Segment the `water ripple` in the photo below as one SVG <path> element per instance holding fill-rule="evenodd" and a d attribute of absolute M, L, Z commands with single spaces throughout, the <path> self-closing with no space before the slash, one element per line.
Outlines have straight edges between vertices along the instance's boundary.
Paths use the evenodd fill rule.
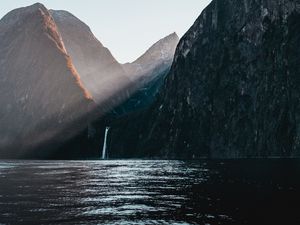
<path fill-rule="evenodd" d="M 241 221 L 244 225 L 249 211 L 259 208 L 255 202 L 267 197 L 266 190 L 279 195 L 284 190 L 295 194 L 299 187 L 298 183 L 291 182 L 287 184 L 274 178 L 271 172 L 262 179 L 259 174 L 248 171 L 244 165 L 225 162 L 220 163 L 172 161 L 140 161 L 136 160 L 116 161 L 6 161 L 0 162 L 0 224 L 114 224 L 118 225 L 133 224 L 230 224 L 234 221 Z M 300 199 L 286 195 L 282 201 L 292 202 Z M 274 208 L 276 204 L 261 204 L 266 208 Z M 267 171 L 265 167 L 258 171 Z M 255 193 L 252 197 L 247 193 Z M 246 201 L 248 206 L 244 207 Z M 256 211 L 258 216 L 260 211 Z"/>

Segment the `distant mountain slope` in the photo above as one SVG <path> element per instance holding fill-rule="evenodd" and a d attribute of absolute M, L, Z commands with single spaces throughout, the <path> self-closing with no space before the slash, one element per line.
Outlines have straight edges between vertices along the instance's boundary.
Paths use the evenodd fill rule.
<path fill-rule="evenodd" d="M 0 132 L 0 157 L 17 157 L 25 155 L 28 151 L 37 147 L 46 142 L 54 146 L 69 137 L 83 128 L 82 117 L 87 117 L 88 109 L 93 103 L 90 93 L 85 89 L 76 70 L 73 65 L 71 58 L 67 55 L 65 47 L 54 21 L 46 8 L 40 4 L 35 4 L 31 6 L 17 9 L 12 11 L 2 18 L 0 22 L 0 120 L 1 127 Z M 58 137 L 65 129 L 69 130 L 63 135 Z M 38 154 L 42 155 L 45 153 L 41 152 Z"/>
<path fill-rule="evenodd" d="M 154 73 L 159 74 L 167 69 L 171 66 L 177 45 L 179 41 L 179 38 L 176 33 L 173 33 L 163 38 L 150 47 L 145 53 L 132 63 L 128 63 L 123 65 L 123 67 L 132 80 L 141 79 L 142 76 L 144 80 L 145 79 L 155 79 Z"/>
<path fill-rule="evenodd" d="M 74 65 L 81 77 L 82 81 L 85 86 L 91 93 L 96 102 L 103 107 L 103 103 L 105 103 L 109 100 L 109 104 L 115 105 L 127 98 L 128 95 L 127 90 L 131 84 L 131 83 L 121 65 L 117 62 L 108 49 L 103 46 L 95 37 L 88 26 L 70 13 L 66 11 L 56 10 L 50 10 L 51 14 L 53 17 L 61 35 L 66 48 L 67 53 L 71 56 Z M 108 99 L 113 97 L 113 100 Z"/>
<path fill-rule="evenodd" d="M 113 110 L 116 115 L 121 115 L 150 106 L 154 100 L 161 87 L 168 72 L 171 67 L 176 47 L 179 41 L 179 38 L 176 33 L 173 33 L 163 38 L 150 47 L 142 56 L 132 63 L 128 63 L 123 65 L 123 67 L 127 73 L 127 76 L 133 81 L 134 87 L 133 95 L 122 104 Z"/>
<path fill-rule="evenodd" d="M 300 41 L 300 1 L 276 0 L 259 0 L 255 1 L 247 0 L 213 0 L 181 40 L 175 54 L 173 65 L 158 100 L 150 110 L 142 114 L 124 120 L 111 129 L 110 144 L 110 154 L 116 157 L 143 157 L 180 158 L 207 157 L 220 158 L 255 157 L 291 157 L 300 155 L 300 92 L 299 67 L 300 51 L 299 45 Z"/>

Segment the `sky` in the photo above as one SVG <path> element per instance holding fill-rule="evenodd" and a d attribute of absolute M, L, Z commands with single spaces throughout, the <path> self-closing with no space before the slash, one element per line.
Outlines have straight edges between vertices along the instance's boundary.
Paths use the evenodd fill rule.
<path fill-rule="evenodd" d="M 54 9 L 67 10 L 87 24 L 100 42 L 109 49 L 117 60 L 122 63 L 133 61 L 145 52 L 149 47 L 160 39 L 174 32 L 176 32 L 180 38 L 189 29 L 205 7 L 209 4 L 211 0 L 38 0 L 49 9 Z M 0 18 L 13 9 L 33 4 L 37 2 L 33 0 L 1 0 L 0 14 Z"/>

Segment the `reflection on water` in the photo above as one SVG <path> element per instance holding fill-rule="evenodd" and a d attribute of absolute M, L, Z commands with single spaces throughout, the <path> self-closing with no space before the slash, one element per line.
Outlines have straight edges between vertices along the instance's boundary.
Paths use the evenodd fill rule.
<path fill-rule="evenodd" d="M 272 221 L 281 222 L 285 224 L 300 223 L 299 208 L 296 204 L 300 203 L 299 189 L 300 169 L 300 163 L 294 160 L 285 160 L 253 161 L 249 160 L 227 161 L 195 161 L 191 162 L 177 161 L 133 161 L 4 161 L 0 162 L 0 224 L 165 224 L 261 224 L 268 224 Z"/>

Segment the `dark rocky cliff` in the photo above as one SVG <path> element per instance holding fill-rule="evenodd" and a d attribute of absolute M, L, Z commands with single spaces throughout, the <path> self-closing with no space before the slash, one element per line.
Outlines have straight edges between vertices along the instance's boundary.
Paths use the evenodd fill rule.
<path fill-rule="evenodd" d="M 113 157 L 165 157 L 172 158 L 215 157 L 233 158 L 240 157 L 282 157 L 299 156 L 300 120 L 300 68 L 299 64 L 300 56 L 300 1 L 278 0 L 214 0 L 203 12 L 191 28 L 181 40 L 176 51 L 173 65 L 158 99 L 150 110 L 121 120 L 111 130 L 109 151 Z"/>

